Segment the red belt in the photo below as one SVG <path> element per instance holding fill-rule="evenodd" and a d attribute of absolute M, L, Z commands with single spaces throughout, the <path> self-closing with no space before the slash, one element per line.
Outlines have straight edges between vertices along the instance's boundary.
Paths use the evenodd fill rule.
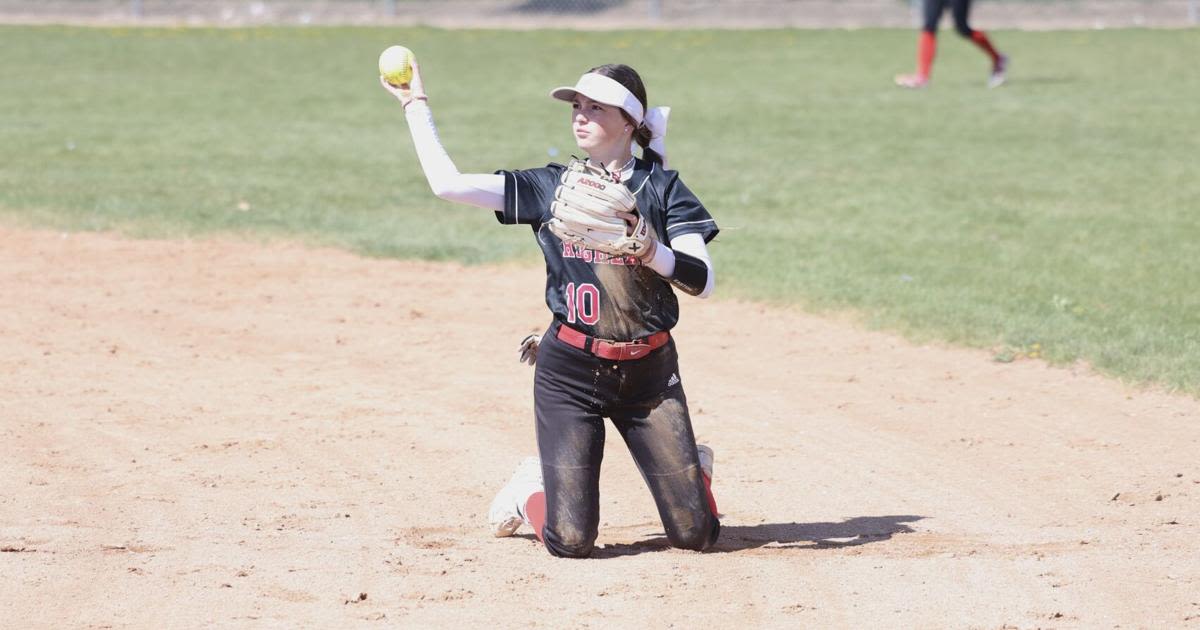
<path fill-rule="evenodd" d="M 567 344 L 601 358 L 616 361 L 621 361 L 639 359 L 644 357 L 654 350 L 666 345 L 671 337 L 668 331 L 661 331 L 642 339 L 628 342 L 621 342 L 605 340 L 592 337 L 561 324 L 556 334 L 557 338 Z"/>

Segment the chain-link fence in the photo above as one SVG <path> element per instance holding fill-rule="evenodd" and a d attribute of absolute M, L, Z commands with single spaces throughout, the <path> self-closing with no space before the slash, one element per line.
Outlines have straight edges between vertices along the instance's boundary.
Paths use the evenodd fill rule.
<path fill-rule="evenodd" d="M 454 27 L 678 28 L 683 27 L 749 28 L 776 27 L 852 28 L 878 26 L 912 26 L 922 0 L 0 0 L 0 22 L 65 22 L 211 24 L 385 24 Z M 973 17 L 992 28 L 1095 28 L 1141 26 L 1164 27 L 1196 26 L 1200 21 L 1200 0 L 976 0 Z"/>

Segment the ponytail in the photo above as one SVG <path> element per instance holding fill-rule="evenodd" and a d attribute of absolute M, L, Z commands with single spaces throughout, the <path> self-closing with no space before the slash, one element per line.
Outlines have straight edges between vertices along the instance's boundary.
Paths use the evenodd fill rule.
<path fill-rule="evenodd" d="M 636 127 L 633 134 L 633 139 L 642 149 L 642 159 L 649 162 L 662 165 L 664 161 L 661 155 L 649 147 L 652 137 L 652 131 L 645 125 L 643 124 Z"/>

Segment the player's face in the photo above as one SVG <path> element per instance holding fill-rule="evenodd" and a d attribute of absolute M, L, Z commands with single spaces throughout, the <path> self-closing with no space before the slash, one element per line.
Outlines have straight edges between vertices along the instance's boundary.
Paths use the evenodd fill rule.
<path fill-rule="evenodd" d="M 621 142 L 628 144 L 632 136 L 632 131 L 621 109 L 614 106 L 599 103 L 581 95 L 576 95 L 572 102 L 572 128 L 579 149 L 590 152 L 594 150 L 603 151 Z"/>

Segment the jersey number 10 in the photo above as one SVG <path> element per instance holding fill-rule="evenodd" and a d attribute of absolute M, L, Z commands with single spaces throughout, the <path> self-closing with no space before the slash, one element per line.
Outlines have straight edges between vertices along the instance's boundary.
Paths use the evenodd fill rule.
<path fill-rule="evenodd" d="M 573 324 L 578 322 L 588 325 L 595 325 L 599 319 L 598 305 L 599 299 L 599 291 L 595 285 L 588 283 L 580 284 L 577 288 L 575 283 L 569 283 L 566 288 L 565 295 L 567 310 L 567 322 Z"/>

